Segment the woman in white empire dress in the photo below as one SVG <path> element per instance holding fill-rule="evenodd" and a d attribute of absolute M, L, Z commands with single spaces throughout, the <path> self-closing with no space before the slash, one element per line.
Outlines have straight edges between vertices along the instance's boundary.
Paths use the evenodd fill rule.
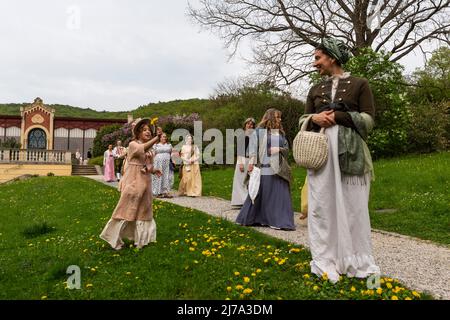
<path fill-rule="evenodd" d="M 237 157 L 237 161 L 234 174 L 233 183 L 231 205 L 234 206 L 242 206 L 247 198 L 248 193 L 248 189 L 246 183 L 246 178 L 248 174 L 249 154 L 248 156 L 249 137 L 255 126 L 256 123 L 254 118 L 249 118 L 245 120 L 243 127 L 244 133 L 244 143 L 243 147 L 238 145 Z"/>

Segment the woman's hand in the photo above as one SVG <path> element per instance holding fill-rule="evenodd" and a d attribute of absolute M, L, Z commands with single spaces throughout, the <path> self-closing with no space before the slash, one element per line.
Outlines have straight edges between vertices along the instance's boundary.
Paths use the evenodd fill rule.
<path fill-rule="evenodd" d="M 239 167 L 240 172 L 244 172 L 244 164 L 240 164 Z"/>
<path fill-rule="evenodd" d="M 162 175 L 162 173 L 160 169 L 155 169 L 151 172 L 158 177 L 161 177 Z"/>
<path fill-rule="evenodd" d="M 335 115 L 333 110 L 327 110 L 329 111 L 324 111 L 318 114 L 313 115 L 312 117 L 312 121 L 321 127 L 326 128 L 330 127 L 336 124 L 335 119 Z"/>
<path fill-rule="evenodd" d="M 248 171 L 249 173 L 253 171 L 254 165 L 253 164 L 249 164 L 248 169 Z"/>
<path fill-rule="evenodd" d="M 270 150 L 270 155 L 272 155 L 280 152 L 280 147 L 271 147 Z"/>

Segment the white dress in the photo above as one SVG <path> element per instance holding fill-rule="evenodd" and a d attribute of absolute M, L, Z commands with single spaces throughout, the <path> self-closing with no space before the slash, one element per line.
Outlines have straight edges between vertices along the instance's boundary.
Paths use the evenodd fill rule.
<path fill-rule="evenodd" d="M 167 143 L 165 144 L 157 143 L 159 144 L 154 145 L 153 149 L 155 153 L 154 162 L 154 169 L 160 169 L 162 173 L 161 177 L 155 176 L 157 175 L 152 175 L 152 192 L 154 196 L 170 192 L 171 188 L 171 182 L 173 174 L 173 171 L 170 170 L 170 164 L 172 149 L 172 145 Z"/>
<path fill-rule="evenodd" d="M 342 176 L 339 164 L 338 143 L 338 136 L 339 126 L 335 125 L 324 130 L 328 137 L 329 153 L 327 163 L 318 171 L 308 170 L 308 228 L 310 249 L 312 255 L 311 272 L 319 276 L 326 273 L 331 282 L 337 282 L 341 274 L 350 277 L 364 278 L 372 274 L 380 274 L 380 269 L 375 263 L 372 253 L 371 230 L 368 206 L 371 176 L 369 172 L 362 176 Z M 333 98 L 337 87 L 333 83 Z M 347 73 L 340 77 L 348 77 Z M 337 82 L 337 78 L 333 82 Z"/>
<path fill-rule="evenodd" d="M 248 190 L 247 186 L 244 182 L 248 174 L 248 170 L 249 158 L 238 156 L 237 159 L 233 181 L 232 196 L 231 201 L 231 205 L 236 206 L 242 206 L 244 203 L 248 195 Z M 244 164 L 244 172 L 240 172 L 240 164 Z"/>

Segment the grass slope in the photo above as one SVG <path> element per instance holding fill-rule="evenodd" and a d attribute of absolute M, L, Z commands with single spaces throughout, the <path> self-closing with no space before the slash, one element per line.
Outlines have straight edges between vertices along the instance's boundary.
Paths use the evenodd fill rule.
<path fill-rule="evenodd" d="M 406 289 L 392 278 L 382 278 L 382 288 L 377 291 L 366 289 L 365 281 L 345 278 L 336 285 L 311 275 L 309 265 L 310 253 L 305 249 L 210 216 L 197 211 L 155 201 L 154 208 L 158 229 L 157 242 L 141 250 L 128 247 L 117 253 L 97 237 L 111 215 L 120 194 L 114 189 L 83 177 L 42 177 L 0 186 L 0 290 L 0 299 L 273 299 L 422 299 L 431 297 Z M 66 270 L 72 264 L 81 268 L 81 290 L 71 290 L 66 288 L 67 275 Z"/>

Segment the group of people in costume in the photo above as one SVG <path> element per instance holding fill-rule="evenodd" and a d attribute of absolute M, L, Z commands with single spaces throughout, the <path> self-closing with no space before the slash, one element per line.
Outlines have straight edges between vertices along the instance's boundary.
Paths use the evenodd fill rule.
<path fill-rule="evenodd" d="M 308 93 L 304 114 L 299 120 L 300 125 L 305 121 L 309 122 L 309 130 L 320 132 L 323 127 L 328 138 L 328 158 L 324 166 L 317 170 L 308 169 L 305 183 L 302 189 L 302 206 L 303 218 L 307 218 L 309 242 L 312 257 L 311 272 L 319 276 L 326 274 L 331 282 L 338 282 L 340 275 L 363 278 L 381 273 L 372 256 L 371 231 L 368 207 L 370 184 L 374 176 L 372 161 L 366 140 L 374 125 L 375 108 L 373 95 L 367 79 L 356 77 L 345 71 L 343 67 L 350 57 L 350 52 L 342 41 L 325 37 L 315 50 L 313 65 L 323 78 L 321 82 L 313 86 Z M 282 124 L 282 113 L 275 108 L 269 108 L 259 122 L 249 117 L 244 123 L 244 148 L 238 149 L 231 204 L 241 208 L 235 222 L 244 226 L 258 225 L 290 231 L 296 229 L 290 191 L 292 180 L 291 169 L 288 162 L 289 147 Z M 152 135 L 148 121 L 144 119 L 137 123 L 133 130 L 136 139 L 130 143 L 127 154 L 128 167 L 121 181 L 121 197 L 111 218 L 100 236 L 116 250 L 123 246 L 122 238 L 134 239 L 136 246 L 141 247 L 156 239 L 156 225 L 152 215 L 152 175 L 160 177 L 163 173 L 153 165 L 146 175 L 140 170 L 145 163 L 152 162 L 155 157 L 154 152 L 148 152 L 157 143 L 156 154 L 166 154 L 165 159 L 170 159 L 171 145 L 167 145 L 167 138 L 160 134 Z M 183 160 L 182 177 L 179 188 L 182 195 L 201 196 L 201 180 L 199 164 L 200 150 L 192 143 L 192 136 L 188 136 L 180 154 Z M 248 189 L 249 178 L 257 172 L 260 176 L 255 198 Z"/>

